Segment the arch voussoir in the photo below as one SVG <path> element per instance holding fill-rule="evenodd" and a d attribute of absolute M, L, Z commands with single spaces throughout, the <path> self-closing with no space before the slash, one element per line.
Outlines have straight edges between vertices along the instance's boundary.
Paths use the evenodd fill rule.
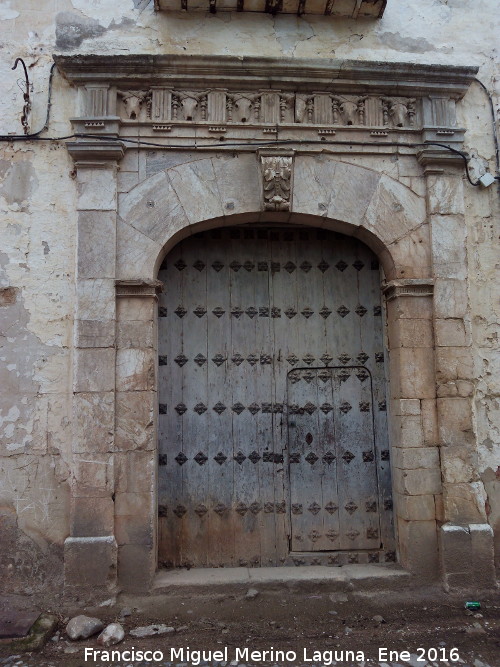
<path fill-rule="evenodd" d="M 164 255 L 173 243 L 197 231 L 213 226 L 262 221 L 323 226 L 362 239 L 379 255 L 388 279 L 407 277 L 427 277 L 430 269 L 428 228 L 425 224 L 426 212 L 424 199 L 395 179 L 370 169 L 324 156 L 300 155 L 295 158 L 291 211 L 262 212 L 262 188 L 259 164 L 253 152 L 234 156 L 204 157 L 170 167 L 148 178 L 125 195 L 120 202 L 118 233 L 118 278 L 138 277 L 150 280 L 155 278 L 159 256 Z"/>

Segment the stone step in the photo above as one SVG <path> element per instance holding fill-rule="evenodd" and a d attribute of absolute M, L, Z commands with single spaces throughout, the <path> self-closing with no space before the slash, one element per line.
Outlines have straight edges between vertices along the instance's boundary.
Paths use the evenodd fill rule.
<path fill-rule="evenodd" d="M 199 594 L 244 594 L 249 587 L 254 588 L 260 591 L 277 591 L 282 590 L 313 593 L 378 591 L 382 592 L 408 589 L 411 581 L 411 574 L 397 565 L 356 564 L 339 567 L 309 566 L 245 568 L 202 568 L 166 570 L 161 570 L 157 573 L 150 595 L 170 594 L 181 595 L 185 593 Z"/>

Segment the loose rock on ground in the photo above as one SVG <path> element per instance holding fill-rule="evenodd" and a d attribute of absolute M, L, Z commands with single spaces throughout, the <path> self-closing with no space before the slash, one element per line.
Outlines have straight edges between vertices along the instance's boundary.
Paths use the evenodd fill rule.
<path fill-rule="evenodd" d="M 102 632 L 97 639 L 97 643 L 102 646 L 108 647 L 117 644 L 123 640 L 125 636 L 125 632 L 121 624 L 117 623 L 111 623 Z"/>
<path fill-rule="evenodd" d="M 66 626 L 66 632 L 69 638 L 74 641 L 81 639 L 86 639 L 100 632 L 104 628 L 104 624 L 100 619 L 83 615 L 79 615 L 71 619 Z"/>
<path fill-rule="evenodd" d="M 130 631 L 130 635 L 137 637 L 147 637 L 157 635 L 166 634 L 170 634 L 175 632 L 175 627 L 167 626 L 163 624 L 156 624 L 154 625 L 138 627 Z"/>

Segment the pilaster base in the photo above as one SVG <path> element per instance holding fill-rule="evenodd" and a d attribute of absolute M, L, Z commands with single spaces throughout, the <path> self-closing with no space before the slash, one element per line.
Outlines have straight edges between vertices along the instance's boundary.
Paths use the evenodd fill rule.
<path fill-rule="evenodd" d="M 464 590 L 491 590 L 497 587 L 494 564 L 493 530 L 489 524 L 479 524 L 457 525 L 448 523 L 442 526 L 439 534 L 442 575 L 444 588 L 449 592 Z"/>
<path fill-rule="evenodd" d="M 114 536 L 106 536 L 104 537 L 69 537 L 65 540 L 64 549 L 64 587 L 66 596 L 83 600 L 97 602 L 108 598 L 116 593 L 117 585 L 117 546 Z"/>

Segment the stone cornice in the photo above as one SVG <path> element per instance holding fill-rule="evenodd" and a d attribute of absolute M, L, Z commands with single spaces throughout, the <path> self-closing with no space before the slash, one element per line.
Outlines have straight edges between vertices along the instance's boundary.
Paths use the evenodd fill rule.
<path fill-rule="evenodd" d="M 92 55 L 55 55 L 54 59 L 61 73 L 72 83 L 83 85 L 94 83 L 120 86 L 165 85 L 183 89 L 198 87 L 218 87 L 222 80 L 227 89 L 259 90 L 273 88 L 311 92 L 319 90 L 335 93 L 363 93 L 393 95 L 428 95 L 434 93 L 445 95 L 458 99 L 463 96 L 477 72 L 477 66 L 425 65 L 410 63 L 369 62 L 348 60 L 304 59 L 219 56 L 148 55 L 136 54 L 120 56 Z"/>

